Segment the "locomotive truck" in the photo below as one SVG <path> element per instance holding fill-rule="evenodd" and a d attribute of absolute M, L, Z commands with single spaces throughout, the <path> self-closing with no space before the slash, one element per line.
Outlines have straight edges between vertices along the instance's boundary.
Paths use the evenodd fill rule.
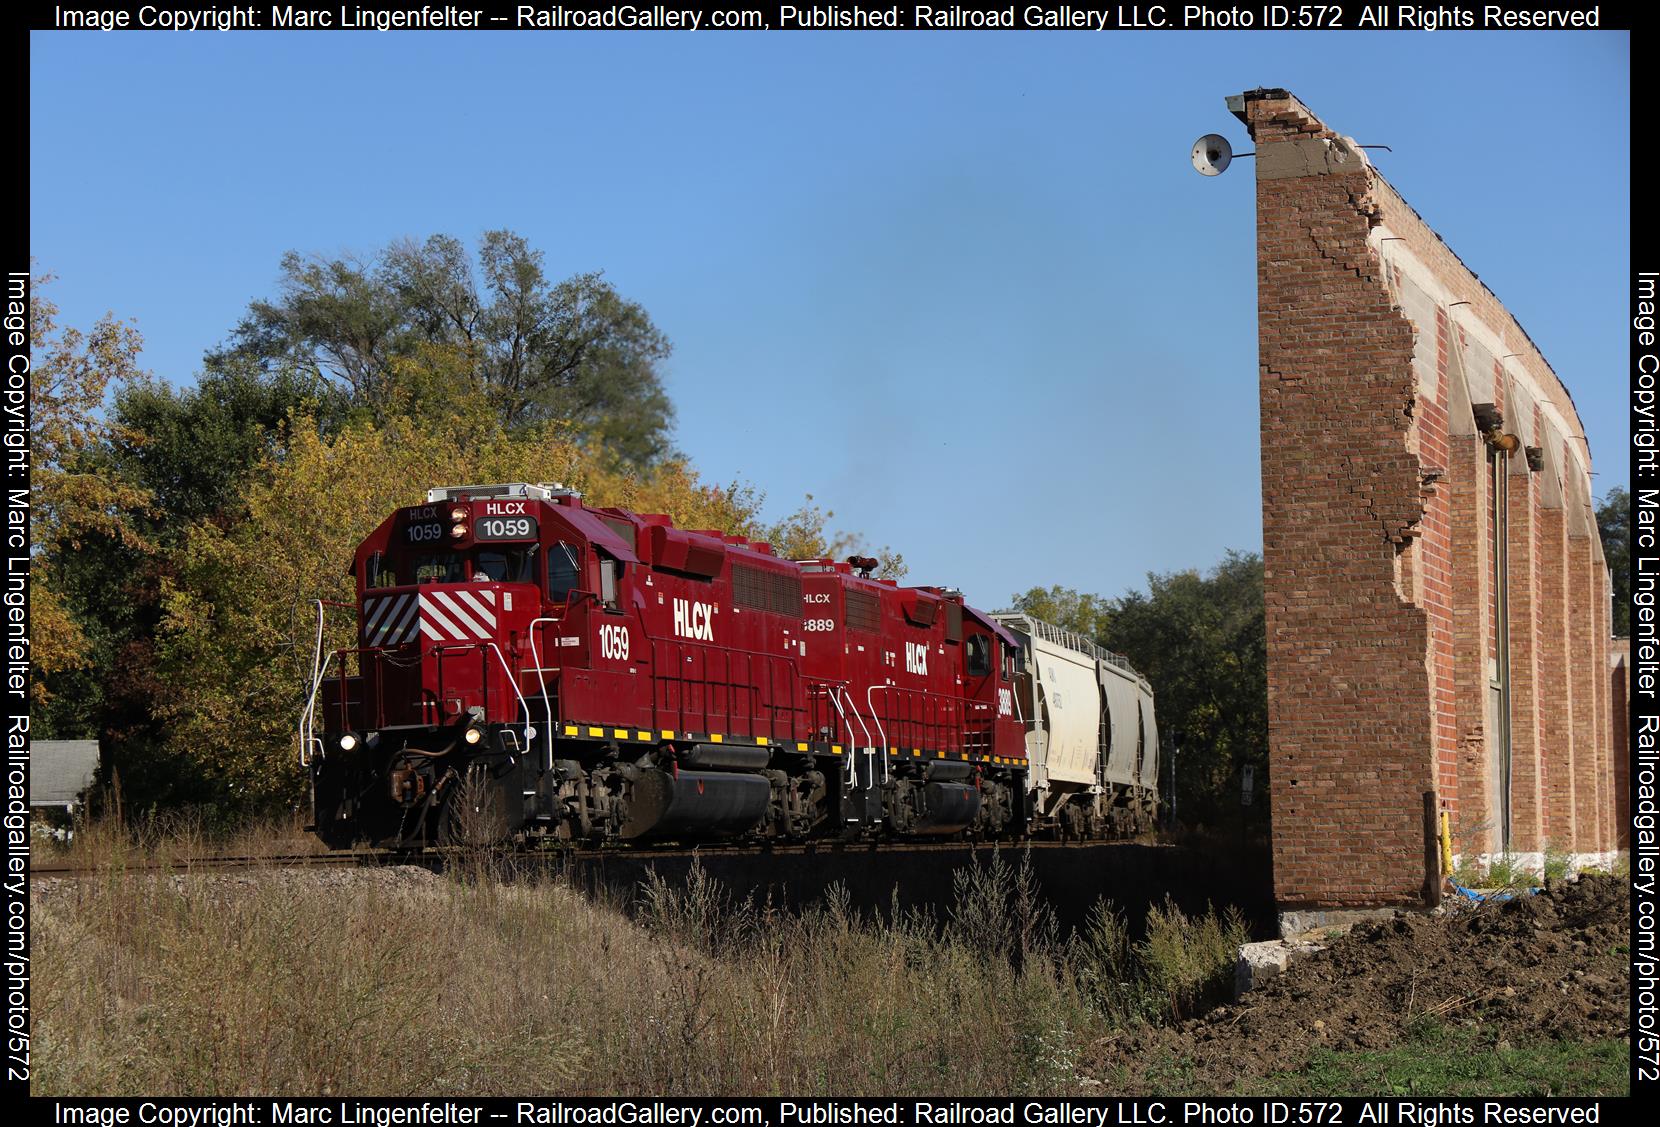
<path fill-rule="evenodd" d="M 874 559 L 788 561 L 741 537 L 676 528 L 666 516 L 592 507 L 561 485 L 511 483 L 432 488 L 424 503 L 395 510 L 356 548 L 354 604 L 318 603 L 312 674 L 299 728 L 300 759 L 311 775 L 314 831 L 332 847 L 546 839 L 597 844 L 644 841 L 867 839 L 954 835 L 994 838 L 1033 834 L 1104 836 L 1147 826 L 1156 806 L 1157 747 L 1150 687 L 1122 661 L 1076 636 L 1020 615 L 990 615 L 967 605 L 959 591 L 874 578 Z M 355 614 L 356 645 L 325 648 L 330 611 Z"/>

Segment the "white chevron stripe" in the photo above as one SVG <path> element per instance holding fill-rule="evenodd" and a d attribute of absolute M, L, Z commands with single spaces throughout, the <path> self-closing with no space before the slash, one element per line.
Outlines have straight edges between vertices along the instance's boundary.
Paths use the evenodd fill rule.
<path fill-rule="evenodd" d="M 474 621 L 458 597 L 444 593 L 434 593 L 434 597 L 445 610 L 461 627 L 471 639 L 487 640 L 490 636 L 489 631 Z"/>
<path fill-rule="evenodd" d="M 440 633 L 429 622 L 424 616 L 419 621 L 419 625 L 420 631 L 428 636 L 431 640 L 440 642 L 450 640 Z"/>
<path fill-rule="evenodd" d="M 468 591 L 459 592 L 459 598 L 492 629 L 496 626 L 496 619 L 494 613 L 483 604 L 475 593 Z M 494 592 L 484 592 L 482 593 L 491 596 L 493 601 Z"/>
<path fill-rule="evenodd" d="M 429 622 L 448 636 L 449 640 L 465 642 L 473 640 L 444 615 L 436 598 L 424 594 L 421 599 L 421 616 L 423 627 Z"/>
<path fill-rule="evenodd" d="M 385 643 L 395 623 L 413 603 L 413 596 L 407 594 L 381 600 L 386 610 L 380 617 L 370 643 L 377 646 Z"/>
<path fill-rule="evenodd" d="M 418 601 L 412 599 L 407 607 L 402 609 L 396 622 L 389 622 L 387 645 L 401 645 L 413 639 L 413 624 L 418 616 Z"/>
<path fill-rule="evenodd" d="M 365 637 L 372 637 L 377 621 L 394 600 L 390 597 L 384 597 L 365 601 L 365 609 L 372 608 L 364 624 L 363 632 Z"/>

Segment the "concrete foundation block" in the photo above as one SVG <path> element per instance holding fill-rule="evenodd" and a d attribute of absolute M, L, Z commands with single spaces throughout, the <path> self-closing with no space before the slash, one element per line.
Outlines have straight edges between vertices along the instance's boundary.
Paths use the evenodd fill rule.
<path fill-rule="evenodd" d="M 1235 997 L 1239 996 L 1262 985 L 1266 981 L 1282 972 L 1292 962 L 1324 950 L 1324 945 L 1304 940 L 1275 940 L 1246 944 L 1240 950 L 1236 966 Z"/>

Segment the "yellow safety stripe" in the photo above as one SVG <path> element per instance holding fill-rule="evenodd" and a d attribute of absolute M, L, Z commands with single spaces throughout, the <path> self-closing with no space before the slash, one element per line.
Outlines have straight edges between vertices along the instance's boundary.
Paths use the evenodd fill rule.
<path fill-rule="evenodd" d="M 725 743 L 728 738 L 723 732 L 702 734 L 664 729 L 655 731 L 620 728 L 611 728 L 611 737 L 620 740 L 632 739 L 639 742 L 650 742 L 657 739 L 671 741 L 677 738 L 689 742 Z M 909 757 L 946 759 L 955 754 L 959 760 L 1017 767 L 1029 767 L 1029 760 L 1024 757 L 990 756 L 977 758 L 969 753 L 910 748 Z M 840 757 L 848 753 L 842 744 L 817 745 L 804 741 L 792 741 L 797 752 L 810 754 L 827 752 Z M 588 737 L 607 738 L 607 728 L 600 726 L 565 723 L 561 726 L 564 736 L 581 736 L 585 731 Z M 732 737 L 733 743 L 763 747 L 776 746 L 770 737 L 748 737 Z M 904 757 L 907 749 L 891 747 L 886 749 L 888 756 Z"/>

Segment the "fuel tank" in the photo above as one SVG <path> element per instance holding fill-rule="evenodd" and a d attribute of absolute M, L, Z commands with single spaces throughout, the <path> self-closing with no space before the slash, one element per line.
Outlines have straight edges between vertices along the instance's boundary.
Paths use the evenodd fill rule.
<path fill-rule="evenodd" d="M 673 773 L 651 768 L 641 770 L 630 788 L 628 819 L 621 828 L 620 837 L 626 840 L 680 835 L 704 837 L 734 836 L 752 829 L 767 815 L 772 785 L 763 776 L 727 771 L 680 771 Z"/>

